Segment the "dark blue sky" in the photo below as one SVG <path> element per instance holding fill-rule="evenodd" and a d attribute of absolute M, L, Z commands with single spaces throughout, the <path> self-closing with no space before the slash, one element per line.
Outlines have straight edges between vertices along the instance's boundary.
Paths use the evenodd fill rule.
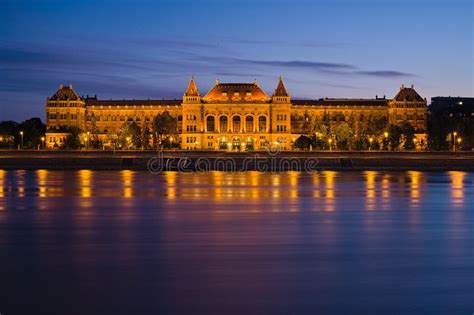
<path fill-rule="evenodd" d="M 191 75 L 195 74 L 199 90 L 204 94 L 218 78 L 222 82 L 249 82 L 255 78 L 270 95 L 276 86 L 278 76 L 283 75 L 290 94 L 296 98 L 342 97 L 372 98 L 376 95 L 393 97 L 401 84 L 414 84 L 421 95 L 428 98 L 439 95 L 473 96 L 473 5 L 471 0 L 397 0 L 359 1 L 337 0 L 315 1 L 244 0 L 234 1 L 179 1 L 94 1 L 0 0 L 0 120 L 20 120 L 33 116 L 44 118 L 44 99 L 53 93 L 60 83 L 71 84 L 79 94 L 97 94 L 99 98 L 180 98 Z"/>

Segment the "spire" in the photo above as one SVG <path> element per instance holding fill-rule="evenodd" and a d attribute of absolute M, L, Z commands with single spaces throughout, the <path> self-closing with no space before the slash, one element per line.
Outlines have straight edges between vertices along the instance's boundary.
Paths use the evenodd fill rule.
<path fill-rule="evenodd" d="M 280 96 L 287 97 L 289 96 L 284 85 L 282 77 L 280 75 L 278 84 L 273 96 Z"/>
<path fill-rule="evenodd" d="M 194 80 L 194 75 L 192 76 L 186 91 L 185 94 L 185 96 L 200 96 L 200 94 L 197 88 L 196 84 Z"/>

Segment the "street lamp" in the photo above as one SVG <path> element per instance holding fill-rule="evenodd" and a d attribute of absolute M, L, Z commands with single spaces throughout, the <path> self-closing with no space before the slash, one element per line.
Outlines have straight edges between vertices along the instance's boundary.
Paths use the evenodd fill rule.
<path fill-rule="evenodd" d="M 332 145 L 331 145 L 333 140 L 331 139 L 333 138 L 329 138 L 328 140 L 329 146 L 329 150 L 332 151 Z"/>
<path fill-rule="evenodd" d="M 45 136 L 41 137 L 41 139 L 43 150 L 45 146 L 45 137 L 43 137 Z"/>
<path fill-rule="evenodd" d="M 131 137 L 126 137 L 127 145 L 127 149 L 130 150 L 130 147 Z"/>
<path fill-rule="evenodd" d="M 455 132 L 457 131 L 453 132 L 453 151 L 456 151 L 456 142 L 457 132 Z"/>
<path fill-rule="evenodd" d="M 371 137 L 369 139 L 369 152 L 371 150 L 372 144 L 374 139 Z"/>
<path fill-rule="evenodd" d="M 389 133 L 390 132 L 386 131 L 383 133 L 384 137 L 384 141 L 383 146 L 384 144 L 384 150 L 388 150 L 389 148 L 389 141 L 388 136 L 389 138 Z"/>
<path fill-rule="evenodd" d="M 23 148 L 23 140 L 24 132 L 22 131 L 20 131 L 21 139 L 21 144 L 20 148 Z"/>
<path fill-rule="evenodd" d="M 460 149 L 461 147 L 462 138 L 460 137 L 457 138 L 458 146 Z"/>

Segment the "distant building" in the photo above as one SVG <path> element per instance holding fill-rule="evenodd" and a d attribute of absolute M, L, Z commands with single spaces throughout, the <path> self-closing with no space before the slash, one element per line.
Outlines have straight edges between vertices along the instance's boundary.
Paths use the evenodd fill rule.
<path fill-rule="evenodd" d="M 462 116 L 460 117 L 474 116 L 474 97 L 443 97 L 439 96 L 437 97 L 433 97 L 429 109 L 430 112 L 438 114 L 447 114 L 450 116 Z"/>
<path fill-rule="evenodd" d="M 227 150 L 231 151 L 256 150 L 264 150 L 270 144 L 279 146 L 284 150 L 290 150 L 296 138 L 303 134 L 308 134 L 307 124 L 310 120 L 313 125 L 324 124 L 331 129 L 342 123 L 347 123 L 355 135 L 359 134 L 363 127 L 375 122 L 384 120 L 390 124 L 400 125 L 406 121 L 415 128 L 417 140 L 426 141 L 427 102 L 411 87 L 402 86 L 393 99 L 380 98 L 370 99 L 345 99 L 291 100 L 281 77 L 274 92 L 270 97 L 255 81 L 251 83 L 217 83 L 202 97 L 193 78 L 192 78 L 181 100 L 100 100 L 95 97 L 80 97 L 71 86 L 61 86 L 46 102 L 46 117 L 47 127 L 46 142 L 48 147 L 62 147 L 68 134 L 67 129 L 73 125 L 86 132 L 94 129 L 98 133 L 98 137 L 106 143 L 108 135 L 115 133 L 127 122 L 133 122 L 143 128 L 144 126 L 151 130 L 154 117 L 158 114 L 167 111 L 177 119 L 180 145 L 182 149 L 193 150 Z"/>

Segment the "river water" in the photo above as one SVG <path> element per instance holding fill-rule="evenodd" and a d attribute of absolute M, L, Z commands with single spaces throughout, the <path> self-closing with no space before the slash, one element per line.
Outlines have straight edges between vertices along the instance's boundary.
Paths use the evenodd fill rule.
<path fill-rule="evenodd" d="M 472 314 L 474 310 L 474 173 L 458 172 L 321 172 L 317 174 L 284 173 L 280 174 L 249 172 L 235 174 L 216 172 L 198 174 L 170 172 L 158 175 L 128 171 L 0 171 L 0 311 L 2 315 L 21 314 L 363 314 Z"/>

